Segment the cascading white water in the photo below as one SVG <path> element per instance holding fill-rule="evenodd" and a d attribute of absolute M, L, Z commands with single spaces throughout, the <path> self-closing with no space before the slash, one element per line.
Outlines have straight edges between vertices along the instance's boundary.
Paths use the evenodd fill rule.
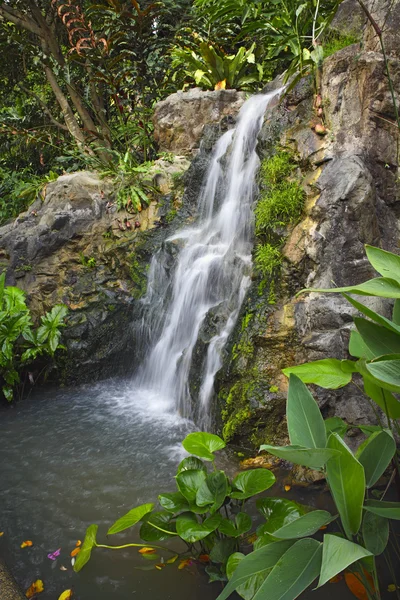
<path fill-rule="evenodd" d="M 164 408 L 178 411 L 182 416 L 190 418 L 194 413 L 189 390 L 189 376 L 196 342 L 207 315 L 213 315 L 215 333 L 209 343 L 202 375 L 197 412 L 198 425 L 206 429 L 210 426 L 209 405 L 215 376 L 222 364 L 222 350 L 235 324 L 250 281 L 253 222 L 252 206 L 255 188 L 255 176 L 260 163 L 256 151 L 257 138 L 266 109 L 281 94 L 281 89 L 269 94 L 252 96 L 241 108 L 235 128 L 226 132 L 216 144 L 199 201 L 199 221 L 195 226 L 178 232 L 167 240 L 166 244 L 173 244 L 179 248 L 176 267 L 173 278 L 169 280 L 163 249 L 153 257 L 149 273 L 147 294 L 143 302 L 152 307 L 152 325 L 159 334 L 137 377 L 135 386 L 151 392 L 150 396 L 163 400 Z"/>

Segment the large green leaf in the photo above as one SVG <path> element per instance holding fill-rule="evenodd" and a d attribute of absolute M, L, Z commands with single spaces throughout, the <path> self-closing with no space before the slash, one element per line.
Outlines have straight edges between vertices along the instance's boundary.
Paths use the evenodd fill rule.
<path fill-rule="evenodd" d="M 372 376 L 392 391 L 396 392 L 400 392 L 400 359 L 391 360 L 388 355 L 386 360 L 379 360 L 366 364 L 366 368 Z"/>
<path fill-rule="evenodd" d="M 321 527 L 325 526 L 337 518 L 336 516 L 333 517 L 329 512 L 322 510 L 315 510 L 304 515 L 272 532 L 271 533 L 275 538 L 282 539 L 291 539 L 305 537 L 315 534 Z"/>
<path fill-rule="evenodd" d="M 231 594 L 234 591 L 252 577 L 256 576 L 275 566 L 284 553 L 293 545 L 293 541 L 275 542 L 274 543 L 253 552 L 245 557 L 237 566 L 229 582 L 216 600 L 226 600 Z"/>
<path fill-rule="evenodd" d="M 115 534 L 125 530 L 131 527 L 137 523 L 147 514 L 153 510 L 155 504 L 147 503 L 134 508 L 127 513 L 115 522 L 108 530 L 107 535 Z"/>
<path fill-rule="evenodd" d="M 202 484 L 206 479 L 206 473 L 202 470 L 185 470 L 180 473 L 176 478 L 176 482 L 179 490 L 184 497 L 191 503 L 195 503 L 197 493 L 200 488 Z"/>
<path fill-rule="evenodd" d="M 359 332 L 363 340 L 375 357 L 387 354 L 393 354 L 400 353 L 400 333 L 396 333 L 384 327 L 366 319 L 355 317 L 354 321 Z"/>
<path fill-rule="evenodd" d="M 266 520 L 266 523 L 260 526 L 257 531 L 258 535 L 270 534 L 295 521 L 307 512 L 307 507 L 304 506 L 298 503 L 284 498 L 268 497 L 269 498 L 261 498 L 256 501 L 256 505 L 258 510 Z"/>
<path fill-rule="evenodd" d="M 322 544 L 315 540 L 310 538 L 306 538 L 297 541 L 278 561 L 255 595 L 253 600 L 293 600 L 299 596 L 316 578 L 320 572 L 322 556 Z"/>
<path fill-rule="evenodd" d="M 275 456 L 291 462 L 315 469 L 320 469 L 332 458 L 337 455 L 337 452 L 331 449 L 325 448 L 306 448 L 299 446 L 292 446 L 276 447 L 268 445 L 262 445 L 259 450 L 264 450 Z"/>
<path fill-rule="evenodd" d="M 372 555 L 370 552 L 361 546 L 345 539 L 334 535 L 326 534 L 323 541 L 323 547 L 321 571 L 318 586 L 319 588 L 336 575 L 358 560 Z"/>
<path fill-rule="evenodd" d="M 365 511 L 362 526 L 362 533 L 363 539 L 366 549 L 375 555 L 380 555 L 385 549 L 387 545 L 389 537 L 389 520 L 371 512 Z"/>
<path fill-rule="evenodd" d="M 391 418 L 396 419 L 400 418 L 400 403 L 390 391 L 384 389 L 378 385 L 380 383 L 375 379 L 371 377 L 368 375 L 363 374 L 364 389 L 365 393 L 383 410 L 385 414 Z"/>
<path fill-rule="evenodd" d="M 382 431 L 373 433 L 357 450 L 356 457 L 363 466 L 365 471 L 366 483 L 367 488 L 370 488 L 377 482 L 388 466 L 396 451 L 396 444 L 391 433 L 383 429 Z"/>
<path fill-rule="evenodd" d="M 221 564 L 226 564 L 230 555 L 234 552 L 236 544 L 235 540 L 231 538 L 225 538 L 221 539 L 217 539 L 214 543 L 209 556 L 212 563 Z"/>
<path fill-rule="evenodd" d="M 366 344 L 358 331 L 353 330 L 350 334 L 349 347 L 349 354 L 354 357 L 359 358 L 363 358 L 369 360 L 374 358 L 375 356 L 374 354 Z"/>
<path fill-rule="evenodd" d="M 165 511 L 158 511 L 160 512 L 149 513 L 143 517 L 143 523 L 140 529 L 140 537 L 147 542 L 163 541 L 167 540 L 176 535 L 176 528 L 175 524 L 172 520 L 172 515 Z"/>
<path fill-rule="evenodd" d="M 333 359 L 324 359 L 283 369 L 283 373 L 287 376 L 293 374 L 300 378 L 303 383 L 312 383 L 321 387 L 329 389 L 338 389 L 350 383 L 352 376 L 352 371 L 351 367 L 352 361 Z"/>
<path fill-rule="evenodd" d="M 262 584 L 271 568 L 271 567 L 263 570 L 250 577 L 241 585 L 236 588 L 236 592 L 245 600 L 251 600 L 257 590 Z M 236 552 L 230 556 L 227 562 L 226 569 L 228 580 L 231 579 L 239 564 L 241 562 L 246 558 L 245 555 L 239 552 Z"/>
<path fill-rule="evenodd" d="M 184 471 L 189 470 L 202 470 L 207 471 L 206 465 L 198 458 L 194 456 L 189 456 L 182 460 L 178 467 L 177 471 L 177 475 Z"/>
<path fill-rule="evenodd" d="M 228 481 L 224 471 L 215 471 L 215 472 L 208 474 L 198 490 L 196 496 L 196 504 L 201 507 L 205 506 L 209 506 L 209 512 L 212 514 L 218 510 L 222 505 L 228 493 Z"/>
<path fill-rule="evenodd" d="M 234 521 L 226 518 L 222 520 L 218 528 L 220 532 L 227 536 L 235 538 L 240 536 L 250 530 L 252 525 L 252 520 L 249 514 L 240 512 L 235 516 Z"/>
<path fill-rule="evenodd" d="M 375 278 L 359 285 L 337 288 L 324 289 L 310 288 L 301 290 L 297 295 L 306 292 L 335 293 L 353 293 L 358 295 L 373 296 L 388 298 L 400 298 L 400 283 L 393 279 L 387 278 Z"/>
<path fill-rule="evenodd" d="M 372 513 L 385 518 L 389 519 L 400 520 L 400 502 L 388 502 L 376 500 L 366 500 L 364 506 L 365 510 Z"/>
<path fill-rule="evenodd" d="M 180 512 L 189 510 L 189 504 L 186 498 L 179 492 L 174 492 L 170 493 L 159 494 L 158 498 L 160 505 L 167 511 L 175 514 Z"/>
<path fill-rule="evenodd" d="M 384 277 L 388 277 L 400 282 L 400 257 L 397 255 L 373 246 L 365 245 L 366 253 L 369 261 L 377 272 Z"/>
<path fill-rule="evenodd" d="M 222 519 L 222 515 L 216 514 L 212 515 L 201 524 L 195 514 L 188 512 L 179 516 L 176 521 L 176 530 L 180 537 L 187 542 L 194 543 L 204 538 L 217 529 Z"/>
<path fill-rule="evenodd" d="M 395 300 L 392 317 L 393 323 L 399 326 L 400 324 L 400 300 Z"/>
<path fill-rule="evenodd" d="M 342 524 L 347 536 L 351 539 L 352 535 L 356 535 L 361 525 L 362 512 L 365 490 L 365 478 L 364 469 L 338 434 L 332 433 L 328 440 L 328 448 L 335 449 L 340 453 L 338 457 L 333 458 L 327 463 L 326 468 L 327 477 L 336 506 L 341 518 Z"/>
<path fill-rule="evenodd" d="M 75 572 L 79 572 L 83 567 L 89 560 L 91 555 L 92 550 L 96 545 L 96 538 L 97 534 L 98 526 L 93 524 L 88 527 L 85 536 L 84 541 L 81 547 L 80 551 L 77 556 L 73 568 Z"/>
<path fill-rule="evenodd" d="M 379 314 L 371 310 L 370 308 L 359 302 L 347 294 L 342 294 L 347 300 L 350 303 L 360 312 L 372 320 L 376 322 L 390 330 L 397 333 L 400 333 L 400 326 Z"/>
<path fill-rule="evenodd" d="M 275 475 L 267 469 L 259 468 L 240 473 L 235 478 L 232 483 L 233 487 L 229 497 L 244 500 L 262 492 L 270 488 L 276 481 Z"/>
<path fill-rule="evenodd" d="M 226 444 L 219 436 L 213 434 L 202 432 L 190 433 L 183 441 L 182 444 L 186 451 L 208 461 L 212 461 L 216 458 L 213 453 L 224 448 Z"/>
<path fill-rule="evenodd" d="M 342 438 L 346 434 L 349 427 L 347 423 L 342 419 L 338 417 L 332 417 L 324 420 L 325 428 L 328 436 L 333 432 L 338 433 Z"/>
<path fill-rule="evenodd" d="M 308 448 L 325 448 L 326 444 L 326 432 L 323 419 L 317 403 L 301 379 L 295 375 L 291 374 L 289 381 L 289 388 L 287 402 L 287 416 L 289 436 L 292 445 L 296 445 Z"/>

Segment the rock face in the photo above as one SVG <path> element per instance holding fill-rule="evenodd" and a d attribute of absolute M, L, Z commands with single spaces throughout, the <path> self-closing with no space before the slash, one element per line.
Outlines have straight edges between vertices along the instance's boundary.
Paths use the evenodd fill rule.
<path fill-rule="evenodd" d="M 267 118 L 258 141 L 262 159 L 272 155 L 278 147 L 291 152 L 298 163 L 307 197 L 303 219 L 295 226 L 286 230 L 286 243 L 283 250 L 284 261 L 280 276 L 275 282 L 275 297 L 272 304 L 268 298 L 268 287 L 260 296 L 257 277 L 243 308 L 242 318 L 233 334 L 225 366 L 218 379 L 219 405 L 225 433 L 233 442 L 256 447 L 264 441 L 283 443 L 286 435 L 285 408 L 287 380 L 282 373 L 284 367 L 329 357 L 346 358 L 350 331 L 355 310 L 340 295 L 305 294 L 295 299 L 295 293 L 306 287 L 323 288 L 361 283 L 375 275 L 365 255 L 364 244 L 372 244 L 394 252 L 398 251 L 400 216 L 399 166 L 397 152 L 399 137 L 382 55 L 376 51 L 361 51 L 358 43 L 341 50 L 324 61 L 321 92 L 327 135 L 319 137 L 313 130 L 316 120 L 313 108 L 313 91 L 306 81 L 297 86 Z M 375 420 L 366 398 L 352 385 L 337 391 L 314 389 L 325 416 L 340 416 L 355 425 Z M 400 90 L 400 62 L 391 46 L 390 68 L 395 90 Z M 387 317 L 390 308 L 387 302 L 364 297 L 362 301 Z M 389 45 L 399 29 L 385 33 Z M 364 28 L 366 44 L 370 44 L 370 25 Z M 399 3 L 390 21 L 396 23 L 399 16 Z"/>
<path fill-rule="evenodd" d="M 186 92 L 177 92 L 157 104 L 153 118 L 155 139 L 161 151 L 171 152 L 184 155 L 193 155 L 198 150 L 205 124 L 218 123 L 225 117 L 229 118 L 236 115 L 245 100 L 245 93 L 234 90 L 224 90 L 204 92 L 197 87 Z"/>

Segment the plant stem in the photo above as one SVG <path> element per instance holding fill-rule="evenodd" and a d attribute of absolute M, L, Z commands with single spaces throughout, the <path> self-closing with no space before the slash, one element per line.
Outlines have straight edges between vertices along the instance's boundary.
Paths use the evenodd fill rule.
<path fill-rule="evenodd" d="M 130 547 L 148 547 L 160 549 L 170 552 L 173 554 L 176 554 L 176 552 L 166 547 L 151 544 L 151 545 L 146 544 L 132 543 L 131 543 L 119 546 L 113 546 L 102 544 L 96 544 L 96 547 L 116 550 L 117 549 L 122 549 Z"/>

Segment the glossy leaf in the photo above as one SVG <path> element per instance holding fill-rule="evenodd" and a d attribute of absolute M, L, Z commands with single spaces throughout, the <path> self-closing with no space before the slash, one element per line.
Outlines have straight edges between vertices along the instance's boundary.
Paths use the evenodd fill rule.
<path fill-rule="evenodd" d="M 149 503 L 138 506 L 131 510 L 122 517 L 115 522 L 108 530 L 107 535 L 115 534 L 125 530 L 131 527 L 137 523 L 147 514 L 153 510 L 155 504 Z"/>
<path fill-rule="evenodd" d="M 170 513 L 162 511 L 148 513 L 143 519 L 143 523 L 140 529 L 140 535 L 141 539 L 147 542 L 152 542 L 168 540 L 173 536 L 176 536 L 176 528 L 175 523 L 171 521 L 172 517 Z"/>
<path fill-rule="evenodd" d="M 351 304 L 360 312 L 372 320 L 376 322 L 390 330 L 400 334 L 400 327 L 394 322 L 373 311 L 373 310 L 361 303 L 356 300 L 352 297 L 346 294 L 342 294 L 350 304 Z"/>
<path fill-rule="evenodd" d="M 237 587 L 236 592 L 245 600 L 252 600 L 255 593 L 259 588 L 265 579 L 271 568 L 267 568 L 248 578 L 245 582 Z M 240 562 L 245 559 L 245 555 L 239 552 L 236 552 L 229 557 L 226 567 L 226 572 L 229 581 L 231 579 Z"/>
<path fill-rule="evenodd" d="M 293 374 L 300 378 L 303 383 L 311 383 L 327 389 L 337 389 L 345 386 L 351 381 L 352 375 L 351 367 L 352 361 L 343 361 L 336 359 L 324 359 L 283 369 L 283 373 L 287 376 Z"/>
<path fill-rule="evenodd" d="M 188 512 L 179 516 L 176 521 L 176 530 L 180 537 L 187 542 L 194 543 L 204 538 L 217 529 L 222 519 L 221 515 L 215 514 L 206 519 L 203 523 L 199 522 L 195 514 Z"/>
<path fill-rule="evenodd" d="M 208 461 L 213 461 L 215 457 L 213 453 L 224 448 L 226 444 L 219 436 L 213 434 L 202 432 L 198 432 L 187 435 L 182 444 L 186 451 Z"/>
<path fill-rule="evenodd" d="M 363 467 L 355 457 L 347 446 L 337 433 L 332 433 L 328 440 L 328 448 L 337 450 L 340 454 L 328 462 L 326 466 L 326 471 L 329 485 L 342 521 L 343 528 L 350 539 L 352 535 L 356 535 L 361 525 L 362 513 L 362 509 L 365 491 L 365 476 Z"/>
<path fill-rule="evenodd" d="M 375 500 L 366 500 L 364 506 L 365 510 L 374 514 L 384 517 L 388 519 L 400 520 L 400 502 L 390 502 Z"/>
<path fill-rule="evenodd" d="M 307 512 L 307 507 L 293 501 L 287 499 L 271 497 L 266 498 L 261 498 L 256 501 L 256 505 L 258 510 L 266 520 L 266 523 L 260 526 L 257 531 L 258 535 L 270 534 L 295 521 Z"/>
<path fill-rule="evenodd" d="M 374 357 L 383 355 L 400 353 L 400 334 L 391 331 L 384 327 L 366 319 L 355 317 L 354 320 L 356 327 L 364 342 L 371 351 Z"/>
<path fill-rule="evenodd" d="M 258 575 L 275 566 L 284 553 L 292 546 L 293 542 L 287 541 L 274 543 L 255 551 L 248 555 L 242 560 L 238 564 L 229 582 L 216 600 L 225 600 L 240 586 L 246 583 L 250 578 Z"/>
<path fill-rule="evenodd" d="M 234 539 L 228 538 L 216 540 L 214 544 L 210 553 L 210 558 L 211 562 L 218 564 L 226 564 L 230 555 L 234 552 L 235 547 L 236 543 Z"/>
<path fill-rule="evenodd" d="M 222 505 L 228 493 L 229 489 L 227 477 L 223 471 L 215 471 L 215 472 L 208 474 L 198 490 L 196 496 L 196 504 L 201 507 L 205 506 L 209 506 L 209 512 L 212 514 L 218 510 Z"/>
<path fill-rule="evenodd" d="M 391 418 L 396 419 L 400 418 L 400 403 L 391 392 L 380 387 L 378 381 L 370 378 L 369 375 L 363 377 L 364 388 L 365 393 Z"/>
<path fill-rule="evenodd" d="M 310 538 L 299 540 L 280 558 L 255 595 L 253 600 L 293 600 L 299 596 L 316 578 L 320 572 L 322 555 L 322 544 L 315 540 Z"/>
<path fill-rule="evenodd" d="M 364 544 L 368 551 L 375 555 L 380 555 L 385 549 L 387 545 L 389 537 L 389 520 L 371 512 L 365 511 L 362 526 L 362 533 Z"/>
<path fill-rule="evenodd" d="M 289 381 L 289 386 L 287 404 L 287 417 L 289 436 L 292 445 L 297 445 L 309 448 L 325 448 L 326 444 L 326 432 L 324 422 L 318 405 L 309 391 L 301 379 L 295 375 L 291 374 Z"/>
<path fill-rule="evenodd" d="M 249 498 L 270 488 L 276 481 L 275 475 L 267 469 L 260 468 L 240 473 L 237 475 L 233 481 L 233 488 L 230 497 L 241 500 Z"/>
<path fill-rule="evenodd" d="M 371 488 L 379 479 L 390 463 L 396 451 L 396 444 L 393 437 L 390 432 L 383 430 L 382 431 L 373 433 L 357 450 L 356 457 L 363 466 L 365 471 L 366 483 L 367 488 Z"/>
<path fill-rule="evenodd" d="M 338 417 L 332 417 L 324 420 L 325 428 L 328 436 L 334 432 L 343 437 L 346 433 L 349 427 L 347 423 L 342 419 Z"/>
<path fill-rule="evenodd" d="M 270 533 L 276 538 L 283 539 L 292 539 L 310 536 L 316 533 L 321 527 L 325 526 L 337 518 L 332 516 L 329 512 L 322 510 L 316 510 L 305 514 L 276 530 Z"/>
<path fill-rule="evenodd" d="M 76 558 L 73 568 L 75 572 L 79 572 L 88 561 L 89 561 L 93 547 L 97 546 L 96 545 L 96 539 L 98 526 L 93 524 L 88 527 L 85 536 L 84 541 L 81 547 L 81 551 Z"/>
<path fill-rule="evenodd" d="M 351 293 L 359 295 L 372 296 L 387 298 L 400 298 L 400 283 L 393 279 L 389 278 L 375 278 L 373 279 L 358 285 L 345 287 L 324 289 L 314 288 L 302 289 L 297 295 L 306 292 L 335 293 Z"/>
<path fill-rule="evenodd" d="M 198 458 L 194 456 L 189 456 L 182 460 L 178 467 L 177 472 L 178 476 L 181 472 L 188 470 L 202 470 L 207 471 L 207 468 L 205 464 Z"/>
<path fill-rule="evenodd" d="M 319 588 L 326 583 L 332 578 L 358 560 L 372 555 L 370 552 L 361 546 L 345 539 L 334 535 L 324 534 L 321 571 L 318 586 Z"/>
<path fill-rule="evenodd" d="M 381 360 L 369 363 L 366 364 L 366 368 L 371 375 L 380 382 L 386 384 L 386 388 L 395 392 L 400 392 L 400 359 L 392 360 L 387 355 L 387 360 Z"/>
<path fill-rule="evenodd" d="M 400 256 L 373 246 L 365 245 L 366 253 L 369 261 L 377 272 L 384 277 L 388 277 L 400 282 Z"/>
<path fill-rule="evenodd" d="M 191 503 L 195 503 L 197 493 L 200 488 L 202 484 L 206 479 L 206 473 L 202 470 L 186 470 L 179 474 L 176 478 L 176 482 L 179 490 L 184 497 Z"/>
<path fill-rule="evenodd" d="M 332 458 L 337 455 L 337 450 L 326 448 L 306 448 L 299 446 L 289 446 L 277 447 L 266 445 L 262 445 L 259 450 L 264 450 L 273 455 L 293 463 L 302 465 L 310 468 L 317 469 L 322 468 Z"/>
<path fill-rule="evenodd" d="M 167 511 L 175 514 L 189 509 L 189 504 L 186 498 L 179 492 L 175 492 L 171 493 L 167 493 L 161 494 L 158 497 L 159 502 L 163 509 Z"/>
<path fill-rule="evenodd" d="M 367 345 L 358 331 L 352 330 L 350 334 L 349 347 L 349 354 L 354 357 L 359 358 L 364 358 L 369 360 L 374 358 L 374 354 Z"/>
<path fill-rule="evenodd" d="M 220 532 L 227 536 L 235 538 L 240 536 L 247 532 L 251 529 L 252 523 L 252 519 L 248 514 L 240 512 L 235 516 L 234 521 L 227 519 L 223 519 L 220 524 L 218 528 Z"/>

